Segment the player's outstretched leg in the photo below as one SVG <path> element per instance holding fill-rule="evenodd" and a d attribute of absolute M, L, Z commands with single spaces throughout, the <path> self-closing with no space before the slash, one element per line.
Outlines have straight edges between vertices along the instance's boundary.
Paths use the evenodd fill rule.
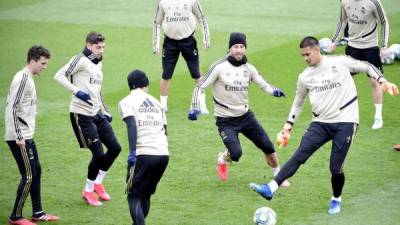
<path fill-rule="evenodd" d="M 270 186 L 267 184 L 260 184 L 250 183 L 249 186 L 251 189 L 259 194 L 263 197 L 267 199 L 267 200 L 271 200 L 273 196 L 273 192 L 271 190 Z"/>

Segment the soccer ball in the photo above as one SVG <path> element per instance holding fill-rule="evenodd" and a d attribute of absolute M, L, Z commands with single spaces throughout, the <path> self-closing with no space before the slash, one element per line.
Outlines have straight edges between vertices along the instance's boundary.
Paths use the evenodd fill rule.
<path fill-rule="evenodd" d="M 399 61 L 400 59 L 400 44 L 392 44 L 389 48 L 389 50 L 393 52 L 395 55 L 395 59 L 396 57 Z"/>
<path fill-rule="evenodd" d="M 384 64 L 392 64 L 394 61 L 396 57 L 396 56 L 395 52 L 390 49 L 389 48 L 387 53 L 386 56 L 382 57 L 384 58 L 381 57 L 381 62 Z"/>
<path fill-rule="evenodd" d="M 254 214 L 253 219 L 255 225 L 275 225 L 277 221 L 277 219 L 276 214 L 274 210 L 268 207 L 261 207 L 257 209 Z"/>
<path fill-rule="evenodd" d="M 332 41 L 328 38 L 321 38 L 323 39 L 319 40 L 320 50 L 322 54 L 328 54 L 332 52 L 331 49 Z"/>

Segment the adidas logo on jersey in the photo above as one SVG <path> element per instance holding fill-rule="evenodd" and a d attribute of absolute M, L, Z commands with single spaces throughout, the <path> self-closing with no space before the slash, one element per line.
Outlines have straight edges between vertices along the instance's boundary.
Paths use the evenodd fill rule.
<path fill-rule="evenodd" d="M 147 97 L 140 106 L 139 110 L 137 110 L 141 113 L 159 113 L 160 111 Z"/>

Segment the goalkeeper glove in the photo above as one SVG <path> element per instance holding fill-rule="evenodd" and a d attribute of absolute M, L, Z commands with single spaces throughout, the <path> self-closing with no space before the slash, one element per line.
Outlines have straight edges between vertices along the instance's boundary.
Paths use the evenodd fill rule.
<path fill-rule="evenodd" d="M 192 109 L 188 114 L 188 119 L 193 121 L 196 120 L 197 120 L 198 116 L 200 113 L 201 112 L 197 109 Z"/>
<path fill-rule="evenodd" d="M 129 155 L 128 158 L 127 162 L 128 166 L 129 167 L 134 166 L 136 162 L 136 150 L 131 150 Z"/>
<path fill-rule="evenodd" d="M 275 97 L 286 97 L 285 93 L 280 89 L 278 88 L 274 90 L 273 91 L 272 95 Z"/>
<path fill-rule="evenodd" d="M 76 97 L 92 106 L 94 105 L 90 102 L 91 98 L 90 95 L 83 91 L 80 90 L 76 92 L 75 95 Z"/>
<path fill-rule="evenodd" d="M 284 147 L 288 144 L 292 127 L 293 126 L 288 123 L 287 122 L 284 126 L 284 128 L 277 134 L 277 138 L 276 142 L 279 149 L 280 148 Z"/>
<path fill-rule="evenodd" d="M 399 91 L 397 86 L 393 83 L 391 83 L 387 81 L 386 81 L 382 83 L 382 87 L 383 91 L 393 96 L 397 96 Z"/>

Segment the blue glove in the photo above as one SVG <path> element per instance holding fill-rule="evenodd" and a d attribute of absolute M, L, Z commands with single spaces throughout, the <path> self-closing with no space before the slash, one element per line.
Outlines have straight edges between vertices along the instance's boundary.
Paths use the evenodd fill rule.
<path fill-rule="evenodd" d="M 192 109 L 188 114 L 188 119 L 193 121 L 196 120 L 197 120 L 197 118 L 200 113 L 200 111 L 196 109 Z"/>
<path fill-rule="evenodd" d="M 91 100 L 90 95 L 80 90 L 75 94 L 76 97 L 92 106 L 94 105 L 90 102 L 88 101 Z"/>
<path fill-rule="evenodd" d="M 129 168 L 130 167 L 132 166 L 135 165 L 136 161 L 136 150 L 131 150 L 129 155 L 128 158 L 127 163 Z"/>
<path fill-rule="evenodd" d="M 274 90 L 272 94 L 274 97 L 286 97 L 285 93 L 280 89 L 278 88 Z"/>

